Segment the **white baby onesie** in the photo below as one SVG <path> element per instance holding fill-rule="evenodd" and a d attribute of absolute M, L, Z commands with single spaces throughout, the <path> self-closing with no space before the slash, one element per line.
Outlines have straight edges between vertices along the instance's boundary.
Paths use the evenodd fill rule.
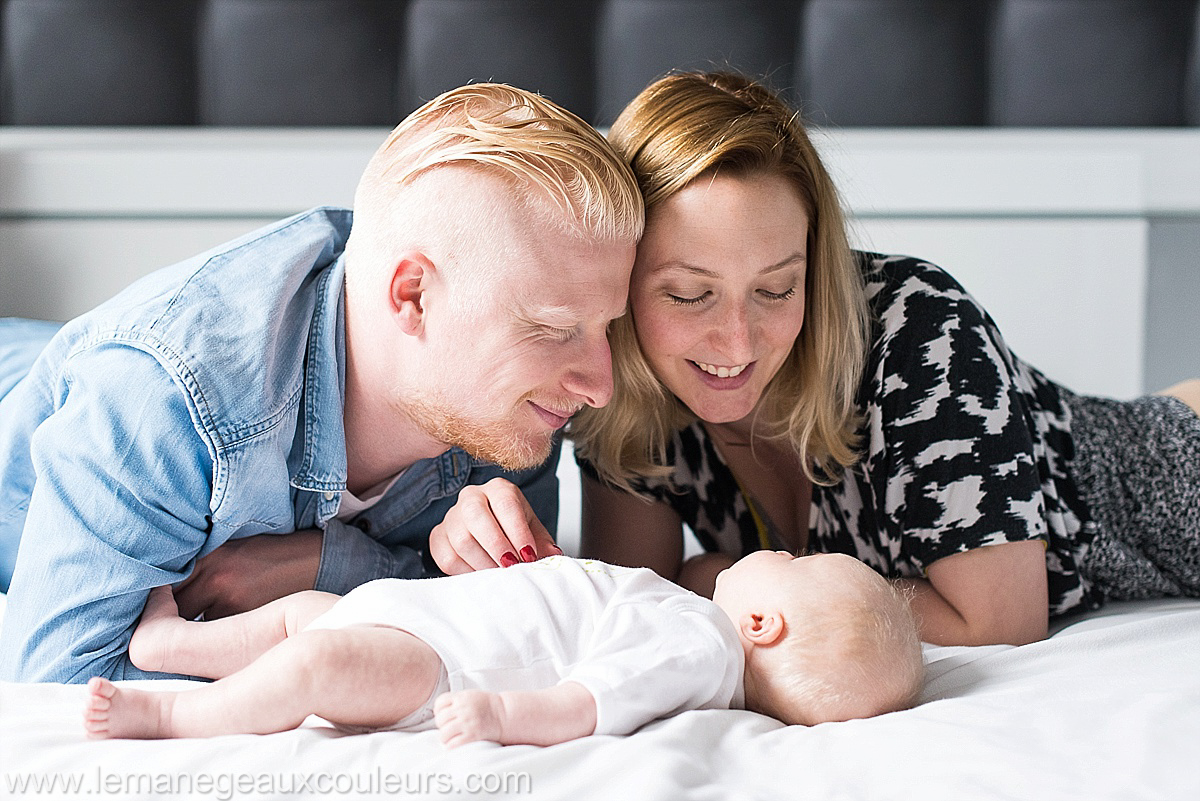
<path fill-rule="evenodd" d="M 338 628 L 365 622 L 399 628 L 419 637 L 439 654 L 447 672 L 449 689 L 520 690 L 548 688 L 565 681 L 575 681 L 589 689 L 597 704 L 597 734 L 626 734 L 655 719 L 691 709 L 743 708 L 743 651 L 733 623 L 716 604 L 666 581 L 649 569 L 619 567 L 596 561 L 554 556 L 536 562 L 448 577 L 416 580 L 380 579 L 353 589 L 308 628 Z"/>

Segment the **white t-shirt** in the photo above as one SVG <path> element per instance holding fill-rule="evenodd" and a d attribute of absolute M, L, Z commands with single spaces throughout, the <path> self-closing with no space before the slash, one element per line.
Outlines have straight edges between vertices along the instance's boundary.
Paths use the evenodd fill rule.
<path fill-rule="evenodd" d="M 348 490 L 342 492 L 336 518 L 344 522 L 348 521 L 375 504 L 385 495 L 406 471 L 402 470 L 397 474 L 366 491 L 361 498 L 355 495 Z"/>
<path fill-rule="evenodd" d="M 733 623 L 716 604 L 666 581 L 649 569 L 616 567 L 601 562 L 554 556 L 536 562 L 442 578 L 409 580 L 380 578 L 354 589 L 308 628 L 337 628 L 369 622 L 406 630 L 429 644 L 444 661 L 451 690 L 476 689 L 495 691 L 540 689 L 575 680 L 592 692 L 597 708 L 596 734 L 626 734 L 655 719 L 692 709 L 743 708 L 743 650 Z"/>

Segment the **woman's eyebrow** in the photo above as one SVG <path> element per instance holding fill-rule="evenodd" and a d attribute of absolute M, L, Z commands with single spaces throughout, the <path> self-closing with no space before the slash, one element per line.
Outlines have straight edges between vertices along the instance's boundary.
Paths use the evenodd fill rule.
<path fill-rule="evenodd" d="M 718 272 L 683 261 L 673 260 L 657 265 L 651 271 L 651 275 L 671 270 L 679 270 L 703 277 L 712 278 L 719 278 L 720 276 Z M 775 263 L 767 266 L 760 270 L 760 274 L 768 274 L 806 262 L 806 254 L 801 252 L 795 252 Z"/>
<path fill-rule="evenodd" d="M 677 261 L 668 261 L 655 266 L 651 271 L 652 274 L 676 270 L 686 272 L 704 277 L 713 278 L 719 277 L 719 273 L 687 262 Z"/>
<path fill-rule="evenodd" d="M 765 268 L 760 272 L 765 273 L 770 273 L 799 264 L 807 263 L 806 253 L 800 252 L 795 252 L 776 263 Z"/>

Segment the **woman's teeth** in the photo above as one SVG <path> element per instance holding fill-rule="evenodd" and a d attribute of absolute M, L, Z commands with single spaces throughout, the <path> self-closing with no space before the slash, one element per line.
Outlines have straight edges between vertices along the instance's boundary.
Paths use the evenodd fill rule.
<path fill-rule="evenodd" d="M 701 369 L 710 374 L 722 378 L 737 377 L 749 364 L 744 364 L 731 367 L 719 367 L 699 362 L 693 362 Z"/>

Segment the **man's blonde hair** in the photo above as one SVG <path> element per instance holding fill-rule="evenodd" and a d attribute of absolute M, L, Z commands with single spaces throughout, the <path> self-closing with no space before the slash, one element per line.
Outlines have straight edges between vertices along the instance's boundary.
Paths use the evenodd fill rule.
<path fill-rule="evenodd" d="M 703 176 L 773 174 L 787 178 L 800 195 L 808 217 L 808 267 L 806 279 L 806 320 L 789 356 L 764 391 L 761 410 L 768 437 L 786 440 L 797 453 L 804 454 L 803 470 L 811 480 L 831 484 L 856 459 L 858 416 L 855 399 L 868 347 L 868 313 L 862 279 L 848 244 L 844 218 L 836 190 L 796 113 L 769 90 L 747 78 L 731 73 L 673 73 L 649 86 L 628 105 L 611 128 L 610 139 L 633 168 L 649 212 Z M 580 454 L 591 462 L 604 480 L 628 490 L 637 477 L 669 475 L 664 453 L 673 433 L 697 419 L 655 376 L 636 340 L 635 321 L 628 315 L 613 324 L 610 337 L 613 359 L 614 397 L 606 407 L 581 411 L 572 421 L 570 430 Z"/>
<path fill-rule="evenodd" d="M 504 178 L 512 190 L 503 201 L 537 212 L 540 222 L 590 240 L 636 243 L 644 227 L 644 204 L 631 171 L 602 136 L 582 119 L 536 94 L 507 85 L 481 82 L 444 92 L 409 115 L 392 132 L 368 163 L 355 195 L 355 221 L 348 250 L 370 247 L 387 253 L 399 243 L 397 234 L 420 225 L 409 219 L 418 212 L 453 219 L 456 208 L 421 209 L 417 201 L 406 203 L 405 190 L 418 183 L 421 177 L 447 167 L 465 168 Z M 460 232 L 471 232 L 488 221 L 477 217 L 459 226 Z"/>
<path fill-rule="evenodd" d="M 784 612 L 788 625 L 784 640 L 769 649 L 759 649 L 747 667 L 747 702 L 758 711 L 783 721 L 806 725 L 868 717 L 909 708 L 917 702 L 924 683 L 924 665 L 917 624 L 908 601 L 896 587 L 850 555 L 828 555 L 857 563 L 837 588 L 825 593 L 822 603 L 814 608 L 811 591 L 801 592 Z"/>

